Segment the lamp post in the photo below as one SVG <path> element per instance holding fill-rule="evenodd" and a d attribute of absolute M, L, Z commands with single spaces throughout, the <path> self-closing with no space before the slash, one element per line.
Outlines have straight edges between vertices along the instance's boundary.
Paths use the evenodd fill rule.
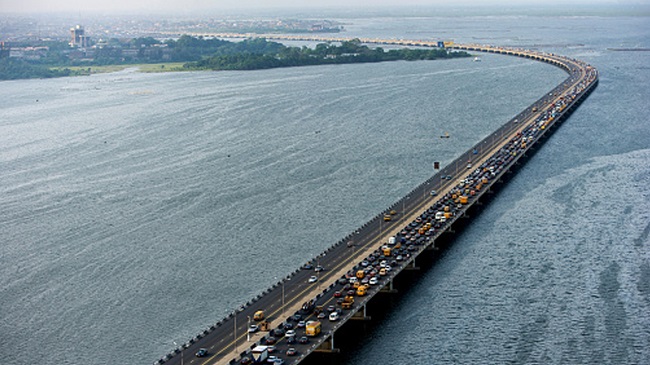
<path fill-rule="evenodd" d="M 235 355 L 237 352 L 237 340 L 236 336 L 237 318 L 237 310 L 235 310 L 234 318 L 233 337 L 233 343 Z"/>
<path fill-rule="evenodd" d="M 250 327 L 251 317 L 249 316 L 247 316 L 247 325 L 248 323 L 247 332 L 247 342 L 250 342 Z"/>
<path fill-rule="evenodd" d="M 320 291 L 321 286 L 320 281 L 320 273 L 322 270 L 320 266 L 320 254 L 318 257 L 318 262 L 317 266 L 318 270 L 317 274 L 318 276 L 318 288 Z M 327 254 L 321 254 L 324 256 Z"/>
<path fill-rule="evenodd" d="M 181 365 L 183 365 L 184 358 L 183 357 L 184 351 L 184 347 L 181 346 Z M 176 347 L 179 347 L 177 343 L 174 340 L 173 342 Z"/>
<path fill-rule="evenodd" d="M 286 279 L 281 281 L 282 289 L 282 300 L 281 298 L 282 304 L 282 316 L 284 319 L 285 313 L 285 281 L 289 281 L 291 279 L 289 278 Z M 277 280 L 277 277 L 274 277 L 274 280 Z"/>
<path fill-rule="evenodd" d="M 406 196 L 403 200 L 402 207 L 402 213 L 404 217 L 405 215 L 405 201 L 410 198 L 410 196 Z"/>

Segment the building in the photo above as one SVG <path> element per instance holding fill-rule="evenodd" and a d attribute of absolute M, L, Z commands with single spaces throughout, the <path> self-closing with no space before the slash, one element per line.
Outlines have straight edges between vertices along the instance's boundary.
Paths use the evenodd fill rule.
<path fill-rule="evenodd" d="M 5 58 L 9 57 L 10 53 L 10 47 L 6 46 L 4 41 L 3 41 L 1 42 L 0 43 L 0 58 Z"/>
<path fill-rule="evenodd" d="M 84 48 L 90 46 L 90 37 L 84 34 L 84 29 L 81 25 L 77 25 L 70 29 L 71 36 L 70 47 L 79 47 Z"/>

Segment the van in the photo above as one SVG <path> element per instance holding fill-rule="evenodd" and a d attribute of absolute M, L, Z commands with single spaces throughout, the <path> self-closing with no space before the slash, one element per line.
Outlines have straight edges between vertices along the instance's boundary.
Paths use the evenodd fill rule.
<path fill-rule="evenodd" d="M 396 240 L 395 236 L 391 236 L 390 238 L 389 236 L 388 243 L 390 245 L 394 245 L 396 241 Z"/>

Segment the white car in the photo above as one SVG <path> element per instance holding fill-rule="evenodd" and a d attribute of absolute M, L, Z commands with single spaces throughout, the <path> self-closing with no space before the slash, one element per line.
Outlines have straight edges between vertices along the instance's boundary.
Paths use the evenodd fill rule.
<path fill-rule="evenodd" d="M 372 277 L 369 281 L 369 284 L 372 285 L 377 285 L 378 283 L 378 279 L 376 277 Z"/>
<path fill-rule="evenodd" d="M 288 330 L 285 335 L 287 337 L 292 337 L 296 335 L 296 331 L 294 330 Z"/>
<path fill-rule="evenodd" d="M 313 283 L 317 281 L 318 281 L 318 277 L 316 276 L 311 276 L 308 281 L 309 283 Z"/>
<path fill-rule="evenodd" d="M 249 329 L 248 330 L 249 333 L 254 333 L 258 331 L 259 329 L 260 328 L 256 325 L 250 325 Z"/>
<path fill-rule="evenodd" d="M 338 312 L 334 312 L 330 313 L 329 317 L 329 321 L 337 321 L 339 319 L 339 315 Z"/>

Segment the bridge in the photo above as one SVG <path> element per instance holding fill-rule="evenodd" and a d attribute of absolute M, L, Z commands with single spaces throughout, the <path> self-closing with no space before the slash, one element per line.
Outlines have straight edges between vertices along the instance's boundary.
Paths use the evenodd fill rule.
<path fill-rule="evenodd" d="M 466 221 L 471 210 L 488 201 L 490 197 L 584 100 L 598 84 L 598 71 L 584 62 L 559 55 L 528 50 L 473 44 L 447 45 L 452 49 L 517 56 L 548 63 L 561 68 L 569 75 L 563 82 L 471 148 L 375 217 L 263 292 L 230 314 L 158 360 L 153 364 L 238 364 L 253 360 L 252 349 L 259 345 L 273 345 L 274 353 L 268 354 L 282 359 L 285 364 L 298 364 L 314 352 L 336 352 L 336 332 L 351 320 L 368 320 L 367 307 L 375 301 L 378 293 L 395 293 L 393 285 L 395 278 L 406 270 L 417 268 L 416 259 L 425 252 L 438 249 L 444 242 L 442 236 L 453 234 L 454 228 Z M 259 37 L 278 40 L 327 42 L 344 42 L 352 39 L 325 37 L 216 33 L 212 34 L 192 34 L 196 36 L 227 38 L 244 38 Z M 361 43 L 424 47 L 437 47 L 439 42 L 361 38 Z M 304 328 L 297 328 L 301 321 L 317 320 L 322 324 L 319 335 L 306 337 Z M 247 332 L 251 324 L 262 324 L 254 320 L 255 311 L 263 310 L 269 331 Z M 366 284 L 366 293 L 360 296 L 351 282 L 359 271 L 357 282 L 374 276 L 372 285 Z M 349 290 L 354 302 L 344 310 L 342 303 Z M 329 310 L 340 311 L 340 319 L 333 321 L 328 319 Z M 296 332 L 293 340 L 285 336 L 285 332 L 291 325 Z M 199 349 L 206 349 L 205 357 L 194 356 Z M 289 356 L 285 352 L 291 346 L 297 354 Z M 325 271 L 315 271 L 314 267 L 323 267 Z M 314 304 L 303 309 L 303 305 L 310 302 Z M 292 343 L 297 338 L 304 340 Z"/>

